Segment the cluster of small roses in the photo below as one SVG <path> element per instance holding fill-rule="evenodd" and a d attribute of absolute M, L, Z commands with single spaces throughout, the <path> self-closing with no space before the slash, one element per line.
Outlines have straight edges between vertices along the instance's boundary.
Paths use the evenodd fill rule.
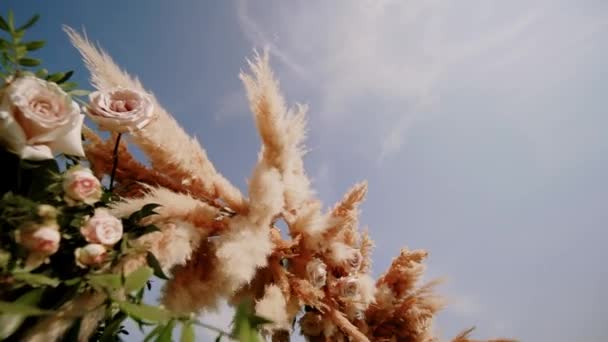
<path fill-rule="evenodd" d="M 25 263 L 26 269 L 32 270 L 39 266 L 59 250 L 61 239 L 60 227 L 57 221 L 58 210 L 54 206 L 43 204 L 38 207 L 38 215 L 43 222 L 28 222 L 21 225 L 15 233 L 15 240 L 29 252 Z M 79 231 L 88 244 L 75 250 L 75 263 L 83 268 L 101 265 L 106 261 L 107 250 L 122 239 L 123 231 L 122 221 L 110 214 L 106 208 L 97 208 L 91 216 L 86 218 Z M 62 184 L 64 194 L 63 198 L 68 206 L 76 206 L 84 204 L 93 205 L 101 199 L 102 189 L 100 182 L 89 169 L 78 166 L 74 166 L 64 174 Z"/>
<path fill-rule="evenodd" d="M 81 138 L 81 134 L 84 117 L 80 106 L 54 82 L 50 82 L 31 75 L 27 74 L 16 78 L 9 79 L 0 91 L 0 143 L 8 150 L 27 160 L 38 160 L 51 159 L 61 153 L 80 157 L 84 156 Z M 95 92 L 89 95 L 90 103 L 83 109 L 102 129 L 120 133 L 136 131 L 146 126 L 154 117 L 154 107 L 150 97 L 144 93 L 129 89 L 115 88 L 105 92 Z"/>

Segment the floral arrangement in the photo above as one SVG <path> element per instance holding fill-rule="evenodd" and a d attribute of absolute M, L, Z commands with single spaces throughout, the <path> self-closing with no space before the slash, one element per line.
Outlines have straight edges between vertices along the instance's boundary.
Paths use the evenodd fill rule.
<path fill-rule="evenodd" d="M 92 94 L 69 82 L 72 72 L 48 73 L 29 53 L 45 46 L 43 41 L 23 41 L 24 33 L 39 19 L 37 15 L 18 28 L 10 12 L 6 20 L 0 16 L 0 28 L 10 39 L 0 39 L 3 84 L 0 90 L 0 139 L 4 172 L 0 205 L 0 339 L 34 341 L 75 340 L 116 341 L 125 333 L 123 321 L 131 318 L 141 327 L 149 326 L 146 340 L 171 341 L 174 329 L 181 325 L 181 341 L 195 341 L 194 326 L 199 325 L 217 331 L 218 336 L 246 341 L 287 341 L 297 322 L 301 333 L 310 341 L 434 341 L 432 319 L 445 303 L 432 291 L 437 282 L 420 284 L 427 251 L 403 249 L 383 276 L 375 281 L 370 274 L 372 242 L 367 232 L 359 229 L 357 209 L 366 196 L 367 183 L 356 184 L 340 201 L 326 211 L 315 197 L 303 161 L 307 106 L 287 107 L 269 65 L 268 53 L 257 55 L 249 62 L 250 72 L 241 74 L 262 143 L 257 163 L 253 168 L 246 196 L 216 170 L 200 143 L 189 135 L 140 82 L 120 69 L 107 54 L 71 28 L 64 28 L 91 73 Z M 198 321 L 197 314 L 214 308 L 224 299 L 237 306 L 232 332 L 225 332 Z M 165 279 L 160 305 L 145 304 L 142 300 L 154 277 Z M 128 146 L 135 145 L 147 156 L 147 164 L 134 158 Z M 96 131 L 83 124 L 85 115 L 98 126 Z M 452 341 L 468 342 L 469 329 Z M 280 219 L 288 226 L 284 238 L 277 224 Z M 98 132 L 110 132 L 104 140 Z"/>

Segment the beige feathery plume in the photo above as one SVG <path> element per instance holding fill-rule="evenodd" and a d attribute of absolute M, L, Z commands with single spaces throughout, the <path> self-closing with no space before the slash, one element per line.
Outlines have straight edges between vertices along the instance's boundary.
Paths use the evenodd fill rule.
<path fill-rule="evenodd" d="M 111 204 L 111 213 L 117 217 L 127 217 L 134 212 L 140 210 L 144 205 L 153 203 L 162 205 L 154 210 L 159 213 L 148 218 L 152 222 L 178 220 L 188 222 L 198 227 L 208 231 L 212 231 L 224 227 L 223 221 L 216 220 L 220 214 L 219 210 L 204 202 L 198 200 L 188 195 L 176 193 L 164 188 L 147 187 L 146 193 L 143 197 L 135 198 L 127 198 Z"/>
<path fill-rule="evenodd" d="M 177 313 L 188 314 L 194 312 L 198 312 L 203 309 L 216 309 L 220 298 L 229 294 L 227 290 L 216 260 L 215 253 L 215 249 L 212 242 L 203 240 L 191 258 L 185 265 L 177 266 L 173 271 L 173 276 L 165 285 L 162 292 L 161 301 L 167 308 Z"/>
<path fill-rule="evenodd" d="M 209 198 L 221 199 L 233 209 L 237 211 L 246 210 L 246 202 L 239 190 L 218 173 L 204 150 L 195 138 L 191 138 L 170 114 L 161 107 L 157 100 L 153 98 L 157 118 L 143 129 L 135 132 L 131 135 L 134 142 L 139 146 L 149 159 L 153 168 L 170 178 L 179 179 L 189 183 L 195 183 L 203 188 Z M 114 87 L 120 86 L 146 92 L 140 82 L 120 69 L 106 52 L 94 46 L 87 38 L 82 36 L 68 26 L 63 28 L 70 38 L 74 46 L 80 51 L 87 66 L 91 73 L 91 82 L 98 90 L 107 90 Z"/>
<path fill-rule="evenodd" d="M 271 284 L 266 287 L 263 297 L 260 300 L 256 301 L 255 308 L 256 314 L 272 321 L 270 324 L 264 325 L 264 329 L 270 332 L 277 330 L 290 330 L 290 322 L 287 315 L 286 308 L 287 305 L 286 300 L 281 290 L 278 286 Z"/>
<path fill-rule="evenodd" d="M 184 265 L 190 258 L 193 253 L 199 246 L 201 239 L 205 237 L 202 230 L 185 221 L 173 221 L 159 224 L 160 231 L 149 233 L 142 236 L 133 242 L 136 247 L 141 247 L 153 253 L 157 258 L 165 273 L 169 274 L 172 268 L 177 265 Z"/>
<path fill-rule="evenodd" d="M 473 339 L 468 336 L 474 331 L 475 327 L 471 327 L 471 328 L 465 330 L 452 339 L 451 342 L 518 342 L 518 340 L 504 338 L 500 338 L 484 340 Z"/>
<path fill-rule="evenodd" d="M 274 76 L 269 64 L 269 56 L 266 50 L 263 55 L 255 54 L 253 61 L 248 61 L 252 74 L 241 73 L 240 77 L 245 86 L 250 104 L 251 109 L 254 114 L 255 121 L 263 143 L 261 158 L 270 166 L 278 169 L 282 176 L 285 187 L 285 206 L 288 211 L 298 208 L 311 195 L 310 182 L 304 171 L 302 157 L 304 150 L 302 145 L 305 137 L 305 124 L 306 106 L 299 105 L 293 110 L 287 110 L 284 99 L 279 90 L 278 83 Z"/>

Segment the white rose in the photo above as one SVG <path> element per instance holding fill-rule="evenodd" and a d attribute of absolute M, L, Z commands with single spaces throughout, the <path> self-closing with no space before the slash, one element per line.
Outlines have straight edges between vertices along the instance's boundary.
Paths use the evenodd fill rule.
<path fill-rule="evenodd" d="M 33 76 L 25 76 L 16 79 L 10 83 L 1 95 L 0 110 L 0 141 L 8 150 L 19 155 L 22 159 L 37 160 L 52 159 L 57 154 L 61 153 L 79 156 L 84 156 L 81 139 L 81 129 L 84 116 L 80 112 L 80 108 L 57 84 L 40 79 Z"/>
<path fill-rule="evenodd" d="M 97 265 L 101 263 L 105 260 L 107 252 L 105 247 L 100 244 L 88 244 L 83 247 L 75 249 L 75 257 L 77 265 L 84 268 L 91 266 Z"/>
<path fill-rule="evenodd" d="M 92 120 L 99 124 L 100 128 L 106 130 L 119 133 L 131 132 L 139 130 L 143 128 L 155 118 L 154 105 L 152 99 L 148 94 L 135 90 L 119 87 L 104 91 L 100 91 L 94 92 L 89 95 L 90 102 L 87 108 L 87 112 Z"/>
<path fill-rule="evenodd" d="M 86 221 L 83 227 L 81 227 L 81 233 L 87 242 L 92 243 L 102 244 L 107 246 L 111 246 L 118 242 L 122 237 L 123 232 L 122 221 L 110 214 L 108 210 L 101 208 L 95 210 L 94 215 Z"/>
<path fill-rule="evenodd" d="M 18 229 L 16 238 L 18 243 L 31 252 L 46 256 L 52 255 L 58 251 L 61 238 L 59 231 L 59 228 L 55 222 L 42 225 L 31 225 Z"/>
<path fill-rule="evenodd" d="M 312 285 L 317 288 L 321 288 L 325 285 L 327 276 L 327 265 L 317 258 L 315 258 L 307 264 L 306 269 L 308 278 Z"/>
<path fill-rule="evenodd" d="M 91 170 L 83 167 L 74 167 L 64 174 L 63 187 L 65 194 L 64 200 L 72 205 L 81 202 L 91 205 L 97 202 L 101 199 L 102 193 L 101 183 L 99 181 L 93 174 Z"/>

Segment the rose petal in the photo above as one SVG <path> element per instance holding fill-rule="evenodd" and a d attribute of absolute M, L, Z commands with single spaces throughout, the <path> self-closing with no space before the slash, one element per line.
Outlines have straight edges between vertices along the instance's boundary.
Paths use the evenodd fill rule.
<path fill-rule="evenodd" d="M 84 115 L 80 114 L 75 124 L 70 131 L 69 131 L 62 137 L 49 144 L 50 147 L 57 153 L 62 153 L 75 156 L 84 157 L 85 155 L 82 144 L 81 136 L 82 126 L 84 118 Z"/>
<path fill-rule="evenodd" d="M 31 160 L 42 160 L 53 159 L 54 155 L 51 149 L 46 145 L 25 145 L 19 153 L 19 154 L 22 159 Z"/>

